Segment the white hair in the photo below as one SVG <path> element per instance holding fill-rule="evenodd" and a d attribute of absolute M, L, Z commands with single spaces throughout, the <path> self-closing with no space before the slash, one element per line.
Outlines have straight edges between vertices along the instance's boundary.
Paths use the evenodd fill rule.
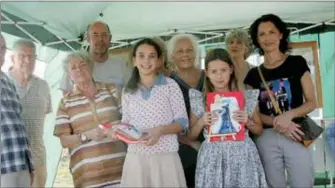
<path fill-rule="evenodd" d="M 79 51 L 70 52 L 63 61 L 63 70 L 66 72 L 68 72 L 71 59 L 75 57 L 79 57 L 83 59 L 86 64 L 88 64 L 88 65 L 92 72 L 93 71 L 94 63 L 94 62 L 90 56 L 86 51 L 82 50 L 77 50 Z"/>
<path fill-rule="evenodd" d="M 168 59 L 170 63 L 174 63 L 172 61 L 172 56 L 175 51 L 176 47 L 176 45 L 179 41 L 184 39 L 189 40 L 192 44 L 195 55 L 195 65 L 198 66 L 199 62 L 199 50 L 198 43 L 199 39 L 195 36 L 191 34 L 176 34 L 178 35 L 174 35 L 168 42 L 167 47 L 167 51 Z"/>
<path fill-rule="evenodd" d="M 19 47 L 24 46 L 29 47 L 33 49 L 34 53 L 36 53 L 36 45 L 32 41 L 24 39 L 20 39 L 16 41 L 15 42 L 13 45 L 13 51 L 16 51 L 17 52 Z"/>

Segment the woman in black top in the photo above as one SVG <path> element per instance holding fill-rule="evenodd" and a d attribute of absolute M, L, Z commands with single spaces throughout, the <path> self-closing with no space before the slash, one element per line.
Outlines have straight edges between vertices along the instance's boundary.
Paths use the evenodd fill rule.
<path fill-rule="evenodd" d="M 271 14 L 260 16 L 250 27 L 250 34 L 254 45 L 259 51 L 260 55 L 264 55 L 264 62 L 260 67 L 266 81 L 283 114 L 279 115 L 275 110 L 268 96 L 256 67 L 251 69 L 246 76 L 245 83 L 254 88 L 260 89 L 259 106 L 261 114 L 261 118 L 264 128 L 263 133 L 256 141 L 267 177 L 268 182 L 271 187 L 286 187 L 285 170 L 288 172 L 290 187 L 313 187 L 314 181 L 314 172 L 311 155 L 308 148 L 306 148 L 299 142 L 303 133 L 298 129 L 298 125 L 292 122 L 293 118 L 302 117 L 309 113 L 316 108 L 314 88 L 310 74 L 310 70 L 305 59 L 301 56 L 286 55 L 288 48 L 288 40 L 289 32 L 284 22 L 278 16 Z"/>
<path fill-rule="evenodd" d="M 181 35 L 176 35 L 171 38 L 168 44 L 168 56 L 171 63 L 175 68 L 175 71 L 172 71 L 170 77 L 176 81 L 179 85 L 181 89 L 183 94 L 188 115 L 190 118 L 190 109 L 189 88 L 198 89 L 196 90 L 202 91 L 205 74 L 203 70 L 196 68 L 195 64 L 197 57 L 197 52 L 198 48 L 197 43 L 197 39 L 193 35 L 185 34 L 179 34 Z M 197 158 L 198 151 L 200 144 L 204 139 L 202 134 L 198 137 L 198 141 L 193 141 L 189 140 L 186 136 L 180 137 L 179 141 L 180 143 L 179 149 L 179 153 L 184 170 L 185 176 L 187 183 L 187 187 L 194 187 L 195 181 L 195 173 Z"/>

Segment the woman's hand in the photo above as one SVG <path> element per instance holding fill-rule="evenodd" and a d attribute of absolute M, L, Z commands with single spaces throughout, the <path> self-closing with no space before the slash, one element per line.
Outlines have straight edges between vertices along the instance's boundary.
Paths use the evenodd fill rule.
<path fill-rule="evenodd" d="M 253 128 L 255 126 L 255 122 L 252 118 L 248 117 L 248 120 L 246 124 L 245 124 L 248 129 L 250 130 L 252 126 Z"/>
<path fill-rule="evenodd" d="M 201 144 L 199 141 L 191 141 L 189 145 L 194 149 L 197 151 L 199 151 Z"/>
<path fill-rule="evenodd" d="M 117 129 L 109 128 L 106 132 L 107 136 L 113 139 L 118 139 L 117 135 L 116 132 L 117 134 Z"/>
<path fill-rule="evenodd" d="M 32 186 L 34 181 L 34 172 L 31 172 L 30 175 L 30 186 Z"/>
<path fill-rule="evenodd" d="M 184 144 L 189 146 L 198 151 L 200 147 L 201 143 L 199 141 L 195 141 L 191 140 L 186 136 L 178 136 L 178 141 Z"/>
<path fill-rule="evenodd" d="M 103 129 L 99 127 L 96 127 L 96 128 L 89 130 L 84 133 L 88 138 L 88 139 L 96 141 L 99 141 L 105 138 L 106 136 L 106 135 Z"/>
<path fill-rule="evenodd" d="M 304 135 L 304 133 L 298 128 L 301 126 L 293 122 L 291 122 L 289 126 L 285 129 L 284 135 L 291 139 L 292 140 L 296 142 L 301 142 Z"/>
<path fill-rule="evenodd" d="M 142 140 L 146 141 L 144 145 L 151 146 L 157 143 L 161 135 L 162 135 L 161 132 L 162 127 L 155 127 L 150 129 L 142 132 L 146 133 L 148 134 L 143 137 L 144 138 L 139 139 Z"/>
<path fill-rule="evenodd" d="M 234 120 L 238 121 L 238 122 L 246 124 L 248 121 L 248 113 L 246 111 L 238 110 L 236 111 L 234 111 L 233 114 L 234 114 L 233 116 Z"/>
<path fill-rule="evenodd" d="M 275 117 L 273 121 L 273 126 L 276 131 L 280 133 L 284 133 L 288 131 L 285 129 L 288 129 L 292 122 L 292 115 L 291 117 L 290 113 L 286 112 L 282 114 Z"/>

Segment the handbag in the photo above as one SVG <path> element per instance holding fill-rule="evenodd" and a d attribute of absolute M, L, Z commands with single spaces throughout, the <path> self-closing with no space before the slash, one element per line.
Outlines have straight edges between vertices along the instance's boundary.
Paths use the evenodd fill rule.
<path fill-rule="evenodd" d="M 310 145 L 321 135 L 324 130 L 323 128 L 319 126 L 316 122 L 306 115 L 306 116 L 295 118 L 292 121 L 295 123 L 300 125 L 299 129 L 304 133 L 301 143 L 302 144 L 306 147 Z M 269 97 L 273 106 L 274 106 L 275 112 L 278 114 L 282 114 L 282 112 L 279 107 L 277 102 L 271 92 L 267 84 L 261 71 L 259 65 L 257 68 L 261 79 L 263 83 Z"/>

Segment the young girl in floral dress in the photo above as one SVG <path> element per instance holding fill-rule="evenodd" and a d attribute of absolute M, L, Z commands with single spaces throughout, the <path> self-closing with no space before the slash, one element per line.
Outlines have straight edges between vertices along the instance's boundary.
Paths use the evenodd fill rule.
<path fill-rule="evenodd" d="M 203 94 L 196 90 L 190 90 L 191 107 L 192 111 L 191 120 L 191 127 L 188 135 L 190 139 L 194 139 L 205 130 L 204 132 L 206 139 L 202 144 L 199 151 L 197 164 L 195 181 L 196 187 L 202 188 L 205 187 L 267 187 L 265 175 L 258 152 L 254 143 L 249 137 L 246 130 L 244 141 L 232 141 L 208 142 L 207 132 L 205 126 L 210 124 L 214 118 L 210 113 L 205 111 L 204 101 L 206 101 L 205 97 L 207 92 L 225 92 L 238 91 L 233 64 L 227 52 L 223 49 L 214 49 L 206 56 L 205 63 L 206 74 L 205 85 L 205 93 Z M 257 100 L 253 93 L 247 93 L 252 91 L 246 91 L 246 111 L 240 110 L 234 111 L 233 118 L 237 121 L 245 124 L 247 129 L 256 135 L 260 135 L 262 131 L 258 109 L 255 105 L 249 105 L 253 102 L 248 99 L 250 97 Z"/>

